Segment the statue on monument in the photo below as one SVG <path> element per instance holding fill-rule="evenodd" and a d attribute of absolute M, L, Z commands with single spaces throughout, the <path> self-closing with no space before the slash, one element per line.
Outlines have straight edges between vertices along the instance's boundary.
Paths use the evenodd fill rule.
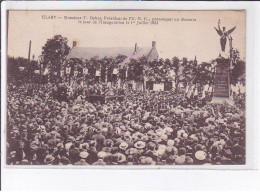
<path fill-rule="evenodd" d="M 220 39 L 220 43 L 222 52 L 225 52 L 225 50 L 227 38 L 229 39 L 231 38 L 230 34 L 235 30 L 236 26 L 231 29 L 227 31 L 226 30 L 225 26 L 224 28 L 223 26 L 223 30 L 221 30 L 220 25 L 220 19 L 218 22 L 218 29 L 214 27 L 217 32 L 221 38 Z"/>

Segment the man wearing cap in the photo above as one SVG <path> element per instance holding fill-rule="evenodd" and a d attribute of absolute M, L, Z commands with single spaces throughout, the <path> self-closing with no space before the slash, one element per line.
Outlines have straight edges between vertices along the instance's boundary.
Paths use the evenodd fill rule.
<path fill-rule="evenodd" d="M 79 160 L 81 161 L 76 162 L 75 165 L 90 165 L 86 162 L 86 158 L 89 156 L 88 152 L 84 151 L 79 154 L 79 155 L 81 159 Z"/>
<path fill-rule="evenodd" d="M 77 148 L 79 147 L 77 147 L 73 144 L 72 144 L 69 151 L 69 159 L 73 164 L 78 161 L 79 161 L 80 157 L 79 158 L 80 150 Z"/>

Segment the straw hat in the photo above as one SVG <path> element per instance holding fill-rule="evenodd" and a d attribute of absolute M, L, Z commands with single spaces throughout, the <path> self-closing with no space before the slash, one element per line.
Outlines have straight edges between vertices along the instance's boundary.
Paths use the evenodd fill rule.
<path fill-rule="evenodd" d="M 151 165 L 155 165 L 157 163 L 154 161 L 153 160 L 151 157 L 147 157 L 145 160 L 145 164 Z"/>
<path fill-rule="evenodd" d="M 145 142 L 141 141 L 137 141 L 134 145 L 134 147 L 138 148 L 136 149 L 141 149 L 145 147 Z"/>
<path fill-rule="evenodd" d="M 186 159 L 186 163 L 189 164 L 193 164 L 193 159 L 189 156 L 187 156 Z"/>
<path fill-rule="evenodd" d="M 12 151 L 11 153 L 10 151 L 10 157 L 13 158 L 16 156 L 16 151 Z"/>
<path fill-rule="evenodd" d="M 54 160 L 55 158 L 51 155 L 50 154 L 46 156 L 44 160 L 45 163 L 47 164 L 51 164 Z"/>
<path fill-rule="evenodd" d="M 30 144 L 30 148 L 34 150 L 37 150 L 38 148 L 39 143 L 35 141 L 32 141 Z"/>
<path fill-rule="evenodd" d="M 163 129 L 170 133 L 174 131 L 173 130 L 171 127 L 167 127 Z"/>
<path fill-rule="evenodd" d="M 120 149 L 125 150 L 127 149 L 128 145 L 126 142 L 121 142 L 121 144 L 119 146 Z"/>
<path fill-rule="evenodd" d="M 173 141 L 175 140 L 168 140 L 167 143 L 168 146 L 173 146 L 175 142 Z"/>
<path fill-rule="evenodd" d="M 178 164 L 184 164 L 185 162 L 185 157 L 183 154 L 182 156 L 178 156 L 175 160 L 175 163 Z"/>
<path fill-rule="evenodd" d="M 168 138 L 169 137 L 165 134 L 164 133 L 161 137 L 162 140 L 166 141 Z"/>
<path fill-rule="evenodd" d="M 64 148 L 64 145 L 62 143 L 58 143 L 57 146 L 57 148 Z"/>
<path fill-rule="evenodd" d="M 132 137 L 133 140 L 141 140 L 143 136 L 143 134 L 139 132 L 137 132 L 133 134 Z"/>
<path fill-rule="evenodd" d="M 97 156 L 99 157 L 97 158 L 104 159 L 106 157 L 107 153 L 103 151 L 99 151 L 101 152 L 98 152 Z"/>
<path fill-rule="evenodd" d="M 68 150 L 69 150 L 72 145 L 72 142 L 69 142 L 65 144 L 65 149 Z"/>
<path fill-rule="evenodd" d="M 169 146 L 167 146 L 165 150 L 167 151 L 165 152 L 169 152 L 169 153 L 173 151 L 173 147 Z"/>
<path fill-rule="evenodd" d="M 121 153 L 117 153 L 116 156 L 117 154 L 117 161 L 118 163 L 122 163 L 126 161 L 126 156 L 125 155 Z M 115 154 L 114 153 L 114 155 L 115 155 Z"/>
<path fill-rule="evenodd" d="M 146 128 L 144 129 L 148 129 L 152 128 L 152 125 L 150 123 L 146 123 L 144 127 Z"/>
<path fill-rule="evenodd" d="M 82 143 L 84 144 L 80 144 L 79 148 L 83 150 L 85 150 L 89 148 L 89 144 L 87 143 Z"/>
<path fill-rule="evenodd" d="M 156 152 L 157 155 L 160 156 L 164 155 L 164 154 L 166 150 L 164 149 L 158 149 Z"/>
<path fill-rule="evenodd" d="M 166 150 L 166 147 L 168 146 L 164 145 L 159 145 L 158 149 L 161 150 Z"/>
<path fill-rule="evenodd" d="M 199 160 L 205 160 L 207 155 L 204 151 L 200 150 L 195 153 L 195 158 Z"/>
<path fill-rule="evenodd" d="M 178 143 L 176 144 L 180 143 L 180 139 L 179 138 L 175 138 L 174 140 L 175 144 Z"/>
<path fill-rule="evenodd" d="M 85 159 L 89 156 L 88 152 L 84 151 L 82 152 L 80 152 L 79 156 L 84 159 Z"/>
<path fill-rule="evenodd" d="M 188 134 L 187 133 L 183 133 L 182 136 L 183 137 L 186 139 L 188 136 Z"/>

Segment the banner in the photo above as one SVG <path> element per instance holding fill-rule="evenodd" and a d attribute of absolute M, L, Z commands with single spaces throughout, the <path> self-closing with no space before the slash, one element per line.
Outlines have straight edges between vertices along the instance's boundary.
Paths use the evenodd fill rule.
<path fill-rule="evenodd" d="M 194 96 L 198 96 L 198 88 L 196 87 L 195 89 Z"/>
<path fill-rule="evenodd" d="M 49 69 L 46 67 L 43 73 L 43 75 L 47 75 L 49 73 Z"/>
<path fill-rule="evenodd" d="M 83 69 L 83 74 L 86 75 L 88 74 L 88 69 L 86 68 Z"/>
<path fill-rule="evenodd" d="M 98 70 L 96 70 L 96 76 L 100 76 L 101 74 L 102 73 Z"/>
<path fill-rule="evenodd" d="M 116 74 L 114 75 L 118 74 L 118 69 L 116 68 L 113 69 L 113 74 Z"/>
<path fill-rule="evenodd" d="M 164 91 L 164 83 L 159 83 L 161 84 L 154 84 L 153 90 L 156 91 Z"/>
<path fill-rule="evenodd" d="M 202 97 L 200 98 L 204 99 L 206 97 L 205 90 L 203 90 L 202 93 Z"/>
<path fill-rule="evenodd" d="M 60 76 L 63 77 L 64 73 L 64 71 L 62 69 L 60 72 Z"/>
<path fill-rule="evenodd" d="M 24 67 L 19 67 L 19 70 L 22 71 L 26 68 Z"/>
<path fill-rule="evenodd" d="M 71 67 L 70 69 L 70 67 L 66 67 L 66 74 L 70 74 Z"/>
<path fill-rule="evenodd" d="M 40 71 L 39 70 L 35 70 L 34 73 L 36 74 L 40 74 Z"/>
<path fill-rule="evenodd" d="M 186 95 L 189 91 L 189 87 L 188 83 L 186 87 L 185 93 Z"/>

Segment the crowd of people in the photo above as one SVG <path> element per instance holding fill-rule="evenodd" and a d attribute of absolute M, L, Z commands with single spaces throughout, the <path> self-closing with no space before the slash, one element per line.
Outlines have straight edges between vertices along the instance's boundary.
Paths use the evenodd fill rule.
<path fill-rule="evenodd" d="M 53 98 L 58 100 L 59 102 L 64 101 L 68 102 L 72 100 L 75 100 L 78 96 L 82 96 L 87 100 L 89 101 L 90 97 L 96 98 L 108 96 L 120 96 L 124 95 L 124 89 L 117 88 L 114 86 L 109 87 L 107 84 L 101 83 L 97 83 L 95 84 L 87 84 L 89 85 L 79 84 L 71 85 L 71 86 L 64 84 L 59 84 L 58 86 L 54 84 L 52 86 L 51 85 Z"/>
<path fill-rule="evenodd" d="M 186 100 L 184 94 L 173 94 L 173 92 L 131 91 L 125 91 L 123 101 L 113 100 L 103 104 L 97 101 L 90 103 L 85 96 L 85 92 L 80 93 L 77 98 L 65 100 L 59 100 L 52 95 L 53 86 L 47 84 L 39 87 L 33 87 L 28 84 L 17 86 L 9 83 L 7 97 L 7 165 L 14 165 L 222 165 L 230 165 L 245 164 L 245 115 L 241 110 L 226 104 L 213 104 L 207 101 L 203 107 L 199 100 L 190 104 L 189 100 Z M 99 87 L 91 86 L 93 90 Z"/>
<path fill-rule="evenodd" d="M 246 95 L 245 93 L 235 94 L 234 92 L 233 97 L 234 101 L 237 107 L 238 106 L 240 109 L 245 110 L 246 106 Z"/>

